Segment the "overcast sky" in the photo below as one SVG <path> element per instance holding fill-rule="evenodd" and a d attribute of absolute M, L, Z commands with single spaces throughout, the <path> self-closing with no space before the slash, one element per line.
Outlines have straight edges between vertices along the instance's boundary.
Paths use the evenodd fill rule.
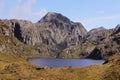
<path fill-rule="evenodd" d="M 108 28 L 113 28 L 118 24 L 120 24 L 120 0 L 0 0 L 0 19 L 11 19 L 15 18 L 16 19 L 22 19 L 29 20 L 33 22 L 37 22 L 39 20 L 48 12 L 55 12 L 60 13 L 66 16 L 71 20 L 77 22 L 81 22 L 85 27 L 88 30 L 99 27 L 103 26 L 104 27 L 110 29 Z"/>

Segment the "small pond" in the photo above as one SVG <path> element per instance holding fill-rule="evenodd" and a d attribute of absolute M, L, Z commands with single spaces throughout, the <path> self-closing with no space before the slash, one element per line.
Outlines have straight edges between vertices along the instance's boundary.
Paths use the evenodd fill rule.
<path fill-rule="evenodd" d="M 30 62 L 39 66 L 44 66 L 56 68 L 66 66 L 81 66 L 82 67 L 91 65 L 95 65 L 104 63 L 104 60 L 99 60 L 85 59 L 49 59 L 35 58 L 31 58 L 33 59 L 29 59 L 29 63 Z"/>

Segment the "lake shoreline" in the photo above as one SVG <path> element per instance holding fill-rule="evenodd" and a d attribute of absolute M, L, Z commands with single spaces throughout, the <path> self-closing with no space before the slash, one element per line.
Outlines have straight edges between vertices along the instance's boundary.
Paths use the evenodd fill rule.
<path fill-rule="evenodd" d="M 29 61 L 29 62 L 36 65 L 40 66 L 44 66 L 47 67 L 45 66 L 54 68 L 59 67 L 70 66 L 74 67 L 77 66 L 81 67 L 93 65 L 103 64 L 105 61 L 106 60 L 100 60 L 86 59 L 61 59 L 47 58 L 48 59 L 44 58 L 32 58 L 27 60 Z"/>

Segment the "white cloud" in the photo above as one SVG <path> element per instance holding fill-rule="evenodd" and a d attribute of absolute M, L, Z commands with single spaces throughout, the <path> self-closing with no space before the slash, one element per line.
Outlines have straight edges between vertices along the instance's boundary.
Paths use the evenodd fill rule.
<path fill-rule="evenodd" d="M 119 23 L 120 17 L 120 15 L 116 15 L 118 14 L 114 15 L 106 16 L 96 17 L 83 19 L 81 20 L 82 24 L 85 24 L 83 25 L 87 27 L 86 28 L 88 31 L 96 27 L 104 26 L 104 27 L 108 29 L 112 28 L 118 24 L 117 22 L 114 21 L 118 21 Z M 112 23 L 111 24 L 111 22 L 112 22 Z"/>
<path fill-rule="evenodd" d="M 13 18 L 21 19 L 25 19 L 28 18 L 26 19 L 36 17 L 41 17 L 48 12 L 47 11 L 45 8 L 41 9 L 39 10 L 41 11 L 34 11 L 32 10 L 33 4 L 34 4 L 38 1 L 36 0 L 26 0 L 26 3 L 25 0 L 18 0 L 16 5 L 12 8 L 10 10 L 10 17 Z"/>
<path fill-rule="evenodd" d="M 120 15 L 114 15 L 110 16 L 105 16 L 92 18 L 83 20 L 81 21 L 87 24 L 91 24 L 101 22 L 112 20 L 116 19 L 120 19 Z"/>

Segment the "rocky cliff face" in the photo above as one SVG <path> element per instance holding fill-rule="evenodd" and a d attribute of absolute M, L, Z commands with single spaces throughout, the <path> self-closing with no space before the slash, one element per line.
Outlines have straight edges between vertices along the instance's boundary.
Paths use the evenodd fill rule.
<path fill-rule="evenodd" d="M 81 40 L 82 42 L 83 35 L 84 37 L 87 33 L 86 29 L 85 29 L 81 23 L 75 23 L 71 21 L 66 17 L 58 13 L 49 12 L 49 13 L 38 22 L 36 24 L 37 28 L 38 26 L 39 31 L 38 31 L 43 40 L 42 42 L 44 43 L 45 40 L 46 42 L 46 44 L 50 45 L 54 45 L 59 44 L 63 42 L 67 42 L 68 45 L 75 44 L 78 42 L 78 44 Z"/>
<path fill-rule="evenodd" d="M 113 55 L 114 54 L 118 52 L 120 52 L 120 45 L 119 44 L 120 40 L 118 39 L 120 39 L 119 35 L 120 37 L 119 33 L 120 35 L 119 26 L 118 24 L 115 29 L 111 30 L 105 30 L 101 31 L 102 35 L 102 37 L 99 33 L 98 35 L 98 39 L 96 39 L 97 41 L 96 40 L 97 44 L 96 43 L 93 45 L 97 45 L 95 47 L 88 57 L 98 59 L 102 59 L 100 58 L 104 59 L 103 58 L 105 59 L 108 58 L 108 57 Z M 99 54 L 99 58 L 97 54 L 94 53 L 98 53 Z M 94 42 L 92 41 L 91 41 L 92 43 Z"/>
<path fill-rule="evenodd" d="M 62 58 L 88 58 L 101 59 L 105 59 L 114 54 L 117 52 L 120 52 L 120 25 L 117 25 L 116 28 L 112 29 L 109 30 L 102 27 L 97 28 L 93 29 L 88 32 L 87 31 L 83 26 L 82 24 L 78 22 L 74 22 L 70 20 L 66 17 L 61 14 L 52 12 L 48 12 L 41 20 L 36 23 L 33 23 L 29 21 L 23 20 L 18 20 L 14 19 L 10 20 L 0 20 L 0 24 L 9 26 L 9 28 L 7 30 L 5 27 L 1 29 L 2 34 L 6 35 L 10 35 L 11 34 L 15 37 L 20 41 L 25 44 L 32 46 L 34 49 L 45 57 L 48 56 Z M 23 50 L 22 48 L 21 50 Z"/>
<path fill-rule="evenodd" d="M 76 45 L 82 42 L 83 40 L 83 38 L 87 33 L 86 29 L 84 28 L 82 24 L 77 22 L 77 23 L 71 21 L 66 17 L 58 13 L 50 12 L 48 12 L 41 20 L 36 23 L 33 23 L 29 21 L 21 20 L 14 20 L 16 19 L 10 20 L 2 20 L 0 21 L 2 24 L 6 24 L 9 25 L 12 32 L 15 37 L 22 42 L 29 45 L 35 46 L 35 49 L 44 54 L 44 53 L 48 54 L 51 53 L 55 55 L 61 52 L 62 50 L 71 45 Z"/>
<path fill-rule="evenodd" d="M 105 29 L 102 27 L 91 30 L 87 33 L 87 37 L 86 35 L 85 38 L 84 42 L 77 46 L 71 46 L 65 49 L 59 56 L 65 58 L 76 58 L 76 55 L 78 58 L 78 56 L 82 58 L 86 58 L 99 59 L 106 59 L 114 54 L 118 52 L 120 52 L 120 44 L 119 46 L 120 40 L 120 26 L 118 25 L 117 24 L 116 28 L 108 30 L 109 29 Z"/>
<path fill-rule="evenodd" d="M 34 49 L 34 48 L 25 44 L 19 41 L 22 40 L 21 33 L 22 32 L 19 33 L 20 30 L 19 29 L 18 27 L 17 30 L 16 29 L 12 28 L 9 23 L 11 22 L 8 20 L 2 20 L 4 21 L 0 21 L 0 53 L 6 53 L 6 55 L 9 55 L 8 53 L 12 53 L 11 56 L 13 54 L 17 55 L 22 56 L 25 58 L 36 55 L 40 54 Z M 20 40 L 16 39 L 19 38 L 20 38 Z M 13 32 L 15 31 L 16 30 L 16 31 L 16 33 Z M 16 34 L 17 33 L 17 37 Z M 17 32 L 18 31 L 18 34 Z"/>

